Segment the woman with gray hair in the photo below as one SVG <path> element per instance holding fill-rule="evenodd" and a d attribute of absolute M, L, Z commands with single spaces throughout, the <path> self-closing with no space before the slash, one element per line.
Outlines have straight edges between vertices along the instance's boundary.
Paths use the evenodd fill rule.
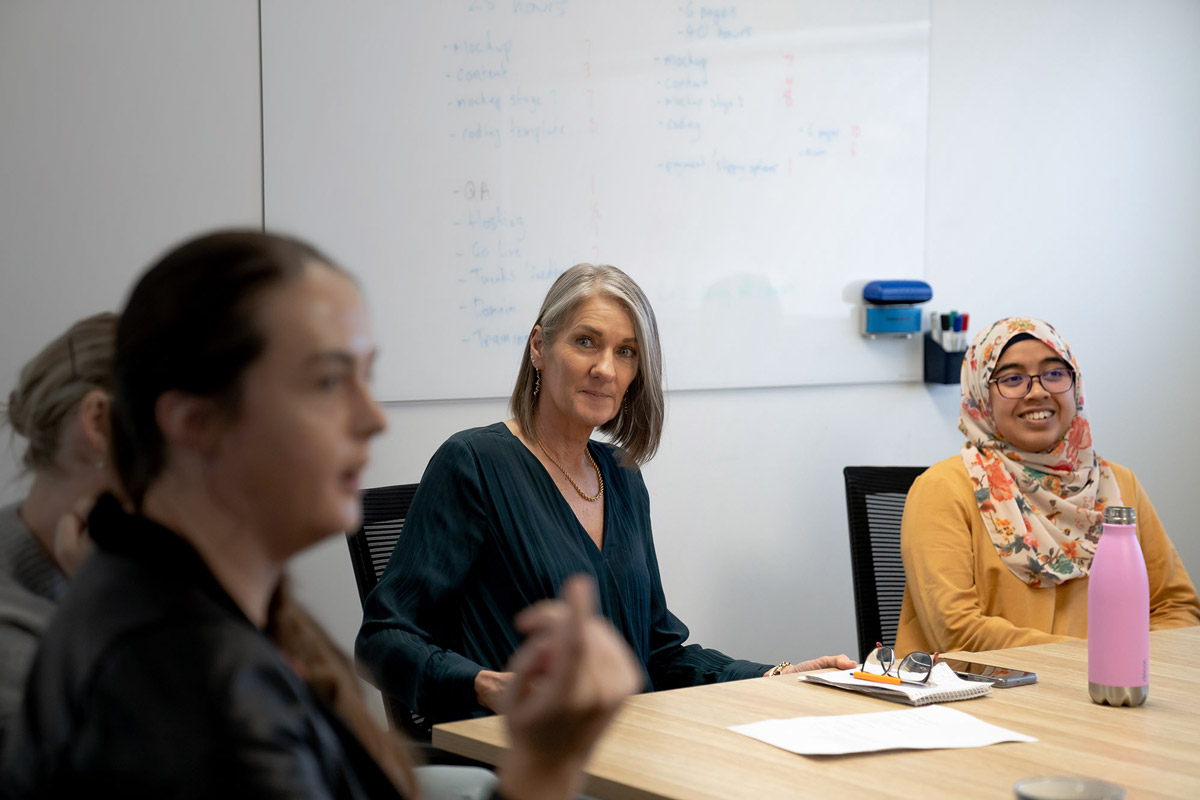
<path fill-rule="evenodd" d="M 355 651 L 381 689 L 433 723 L 493 711 L 511 677 L 502 667 L 522 641 L 511 620 L 525 606 L 556 595 L 567 576 L 582 572 L 596 578 L 600 608 L 627 640 L 644 670 L 647 691 L 818 668 L 854 666 L 844 655 L 775 666 L 733 659 L 718 651 L 686 643 L 689 629 L 667 608 L 652 538 L 648 494 L 639 469 L 657 450 L 664 422 L 661 351 L 655 315 L 641 287 L 616 267 L 580 264 L 564 272 L 551 287 L 529 337 L 510 403 L 513 419 L 455 434 L 432 457 L 406 519 L 403 536 L 377 586 L 367 600 Z M 612 443 L 591 440 L 597 429 Z"/>
<path fill-rule="evenodd" d="M 112 391 L 111 371 L 118 315 L 102 312 L 79 321 L 47 345 L 24 366 L 0 418 L 27 441 L 22 464 L 33 478 L 25 498 L 0 508 L 0 739 L 2 743 L 20 700 L 27 673 L 42 633 L 66 589 L 67 578 L 88 550 L 89 541 L 83 534 L 83 519 L 98 495 L 116 485 L 108 450 L 109 431 L 108 414 Z"/>

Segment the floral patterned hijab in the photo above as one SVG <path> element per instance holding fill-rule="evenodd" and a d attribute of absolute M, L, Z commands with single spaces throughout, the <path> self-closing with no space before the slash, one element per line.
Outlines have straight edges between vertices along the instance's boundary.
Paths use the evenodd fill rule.
<path fill-rule="evenodd" d="M 980 333 L 965 354 L 961 374 L 962 397 L 959 428 L 967 438 L 961 455 L 975 489 L 975 499 L 997 554 L 1014 575 L 1033 587 L 1053 586 L 1087 575 L 1101 532 L 1104 506 L 1120 504 L 1120 492 L 1110 466 L 1095 455 L 1085 411 L 1082 375 L 1070 349 L 1051 325 L 1038 319 L 1013 317 L 998 321 Z M 1074 371 L 1076 414 L 1065 437 L 1047 452 L 1033 453 L 1018 449 L 997 434 L 990 404 L 989 383 L 1002 351 L 1011 340 L 1023 334 L 1042 342 L 1056 352 Z"/>

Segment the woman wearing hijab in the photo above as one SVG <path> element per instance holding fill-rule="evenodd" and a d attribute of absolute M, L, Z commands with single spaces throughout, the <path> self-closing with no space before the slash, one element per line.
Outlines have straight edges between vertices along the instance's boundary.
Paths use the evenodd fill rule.
<path fill-rule="evenodd" d="M 959 454 L 934 465 L 913 483 L 904 509 L 901 542 L 907 580 L 896 642 L 898 651 L 982 651 L 1087 637 L 1087 575 L 1101 534 L 1104 507 L 1115 505 L 1133 506 L 1149 577 L 1152 629 L 1200 625 L 1200 600 L 1144 489 L 1130 470 L 1096 455 L 1086 414 L 1081 371 L 1068 345 L 1048 322 L 1029 318 L 1006 318 L 978 334 L 962 361 L 960 428 L 968 439 Z"/>

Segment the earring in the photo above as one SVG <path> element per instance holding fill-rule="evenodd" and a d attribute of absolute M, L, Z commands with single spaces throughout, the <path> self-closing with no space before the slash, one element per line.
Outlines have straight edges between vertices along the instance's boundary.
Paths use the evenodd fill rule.
<path fill-rule="evenodd" d="M 533 396 L 535 397 L 539 395 L 540 389 L 540 369 L 535 369 L 535 381 L 533 389 Z"/>

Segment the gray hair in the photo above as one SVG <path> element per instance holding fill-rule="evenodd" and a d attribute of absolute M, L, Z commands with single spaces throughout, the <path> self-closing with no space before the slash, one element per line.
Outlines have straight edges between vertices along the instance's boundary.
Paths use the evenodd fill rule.
<path fill-rule="evenodd" d="M 53 469 L 60 442 L 63 422 L 89 391 L 99 389 L 111 395 L 113 391 L 112 371 L 118 314 L 104 312 L 80 320 L 46 346 L 21 369 L 17 385 L 9 395 L 4 417 L 13 430 L 29 442 L 21 461 L 27 470 Z"/>
<path fill-rule="evenodd" d="M 583 302 L 594 297 L 608 297 L 619 303 L 629 313 L 638 345 L 638 372 L 629 386 L 618 414 L 598 429 L 622 450 L 622 464 L 636 469 L 651 459 L 659 447 L 665 416 L 661 347 L 656 319 L 649 301 L 639 286 L 616 266 L 584 264 L 576 264 L 559 276 L 546 295 L 534 326 L 541 326 L 543 341 L 550 345 Z M 510 403 L 510 409 L 525 434 L 533 435 L 537 402 L 533 392 L 535 375 L 529 343 L 527 341 Z"/>

